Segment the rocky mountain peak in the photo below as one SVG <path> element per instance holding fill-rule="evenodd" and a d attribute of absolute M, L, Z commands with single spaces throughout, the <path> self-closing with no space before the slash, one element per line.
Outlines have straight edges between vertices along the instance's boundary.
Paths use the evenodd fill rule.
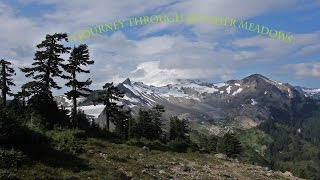
<path fill-rule="evenodd" d="M 131 81 L 128 77 L 126 80 L 121 83 L 131 85 Z"/>
<path fill-rule="evenodd" d="M 257 82 L 255 83 L 260 82 L 267 82 L 271 80 L 266 77 L 260 74 L 254 74 L 252 75 L 251 75 L 243 79 L 243 82 L 248 83 Z"/>
<path fill-rule="evenodd" d="M 177 82 L 181 84 L 201 84 L 201 81 L 197 79 L 177 79 Z"/>

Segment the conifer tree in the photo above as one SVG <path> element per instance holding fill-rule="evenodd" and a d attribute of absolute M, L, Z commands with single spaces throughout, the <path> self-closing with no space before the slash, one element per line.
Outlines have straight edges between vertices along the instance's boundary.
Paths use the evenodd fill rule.
<path fill-rule="evenodd" d="M 64 41 L 68 42 L 68 37 L 66 33 L 56 33 L 52 35 L 46 35 L 46 39 L 36 46 L 41 49 L 35 53 L 34 63 L 32 63 L 32 67 L 21 68 L 21 71 L 24 72 L 26 77 L 32 77 L 35 82 L 35 87 L 37 90 L 50 96 L 52 94 L 51 90 L 52 88 L 57 89 L 61 89 L 61 87 L 55 82 L 54 77 L 58 77 L 65 78 L 65 77 L 62 73 L 61 67 L 62 69 L 64 59 L 60 57 L 62 54 L 69 53 L 70 47 L 66 47 L 62 44 L 59 43 L 64 40 Z"/>
<path fill-rule="evenodd" d="M 62 71 L 64 59 L 60 56 L 66 53 L 69 53 L 70 47 L 66 47 L 62 44 L 64 41 L 68 42 L 68 37 L 66 33 L 56 33 L 52 35 L 47 35 L 44 41 L 37 45 L 38 50 L 35 54 L 34 62 L 33 62 L 31 67 L 20 68 L 22 72 L 24 72 L 26 77 L 30 77 L 34 80 L 27 84 L 32 85 L 29 90 L 32 90 L 33 96 L 28 100 L 28 105 L 33 112 L 41 117 L 41 126 L 49 129 L 53 129 L 57 125 L 63 126 L 68 123 L 69 120 L 66 115 L 64 111 L 59 110 L 57 103 L 54 100 L 51 89 L 61 89 L 61 88 L 54 79 L 55 77 L 66 78 Z"/>
<path fill-rule="evenodd" d="M 71 55 L 69 59 L 67 64 L 64 66 L 65 71 L 69 73 L 70 75 L 66 78 L 70 80 L 66 83 L 66 87 L 70 87 L 73 89 L 65 94 L 72 99 L 73 103 L 72 117 L 73 123 L 75 126 L 79 126 L 79 120 L 77 120 L 77 98 L 81 96 L 86 97 L 90 95 L 87 93 L 92 91 L 88 88 L 91 84 L 92 82 L 89 78 L 85 81 L 79 81 L 77 78 L 77 73 L 90 73 L 90 70 L 86 70 L 81 67 L 94 64 L 94 61 L 90 60 L 88 46 L 84 44 L 82 44 L 77 47 L 74 47 L 71 53 Z"/>
<path fill-rule="evenodd" d="M 148 110 L 146 110 L 140 109 L 138 115 L 137 120 L 138 118 L 138 124 L 137 124 L 139 132 L 138 130 L 138 133 L 139 137 L 143 137 L 147 139 L 155 139 L 154 132 L 154 126 L 151 114 L 152 113 Z"/>
<path fill-rule="evenodd" d="M 169 139 L 172 140 L 178 139 L 181 140 L 187 140 L 188 138 L 189 129 L 185 119 L 181 120 L 176 116 L 170 118 L 170 122 Z"/>
<path fill-rule="evenodd" d="M 161 139 L 164 134 L 163 133 L 162 126 L 163 126 L 162 122 L 163 122 L 162 116 L 163 115 L 161 114 L 165 112 L 164 107 L 165 106 L 160 105 L 156 105 L 150 110 L 150 114 L 153 122 L 153 135 L 155 139 Z"/>
<path fill-rule="evenodd" d="M 137 124 L 134 118 L 131 116 L 130 118 L 129 116 L 128 123 L 128 139 L 134 138 L 139 136 L 139 129 Z"/>
<path fill-rule="evenodd" d="M 124 139 L 127 140 L 129 137 L 129 123 L 133 123 L 129 121 L 132 121 L 131 112 L 130 110 L 125 110 L 127 111 L 119 111 L 119 115 L 118 115 L 114 118 L 113 122 L 115 126 L 115 132 L 119 135 Z"/>
<path fill-rule="evenodd" d="M 188 136 L 189 130 L 188 126 L 185 120 L 183 119 L 181 120 L 176 116 L 170 118 L 170 122 L 169 139 L 172 140 L 178 139 L 181 140 L 188 140 Z"/>
<path fill-rule="evenodd" d="M 32 88 L 31 84 L 32 86 L 32 82 L 22 85 L 21 90 L 22 91 L 20 91 L 16 94 L 16 98 L 20 101 L 22 101 L 22 107 L 25 108 L 26 106 L 26 98 L 30 97 L 32 93 L 31 88 Z"/>
<path fill-rule="evenodd" d="M 229 157 L 235 157 L 241 153 L 242 149 L 242 147 L 240 141 L 237 139 L 235 134 L 233 133 L 226 133 L 223 137 L 220 144 L 219 151 L 226 154 Z"/>
<path fill-rule="evenodd" d="M 15 84 L 13 82 L 12 76 L 15 75 L 15 70 L 10 66 L 12 65 L 10 62 L 6 61 L 3 59 L 1 59 L 0 62 L 0 88 L 2 91 L 2 102 L 3 106 L 6 106 L 7 96 L 7 95 L 12 96 L 13 96 L 13 92 L 12 94 L 11 91 L 10 86 L 15 86 Z"/>
<path fill-rule="evenodd" d="M 101 103 L 102 103 L 105 105 L 105 109 L 104 109 L 106 117 L 106 128 L 109 132 L 110 130 L 110 119 L 112 118 L 114 119 L 119 113 L 123 107 L 123 105 L 118 105 L 116 101 L 119 101 L 124 95 L 124 93 L 120 92 L 118 88 L 113 85 L 113 81 L 112 83 L 106 83 L 103 87 L 103 91 L 99 92 L 98 94 L 98 98 L 95 99 L 94 102 Z"/>

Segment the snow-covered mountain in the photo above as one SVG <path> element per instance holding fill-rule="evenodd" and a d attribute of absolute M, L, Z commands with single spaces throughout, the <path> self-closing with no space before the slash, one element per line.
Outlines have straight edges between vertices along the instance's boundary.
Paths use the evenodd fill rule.
<path fill-rule="evenodd" d="M 309 97 L 315 99 L 320 100 L 320 88 L 308 88 L 296 86 L 296 89 L 306 97 Z"/>
<path fill-rule="evenodd" d="M 290 110 L 292 102 L 295 101 L 302 103 L 309 100 L 296 89 L 296 88 L 288 84 L 272 80 L 258 74 L 254 74 L 241 80 L 232 80 L 222 83 L 208 83 L 191 80 L 178 80 L 177 83 L 159 87 L 147 85 L 141 82 L 132 82 L 129 78 L 117 86 L 125 95 L 122 102 L 127 108 L 131 108 L 135 114 L 141 108 L 149 108 L 157 104 L 161 104 L 165 106 L 166 110 L 165 116 L 170 117 L 176 115 L 194 122 L 201 122 L 201 124 L 208 122 L 219 122 L 226 121 L 231 122 L 246 128 L 252 127 L 270 118 L 278 118 L 279 113 L 285 117 L 290 117 Z M 93 105 L 91 100 L 98 94 L 94 91 L 90 96 L 79 104 L 79 108 L 84 110 L 85 113 L 95 118 L 100 125 L 104 120 L 103 105 Z M 70 102 L 62 97 L 63 102 L 59 103 L 67 107 Z"/>
<path fill-rule="evenodd" d="M 96 119 L 101 113 L 104 108 L 104 106 L 102 105 L 87 105 L 83 106 L 79 106 L 78 108 L 82 110 L 89 116 Z M 61 106 L 65 108 L 66 109 L 71 110 L 73 104 L 71 99 L 68 99 L 66 95 L 62 95 L 60 96 L 56 96 L 54 97 L 59 106 Z M 78 98 L 77 97 L 77 101 L 78 105 L 82 103 L 86 98 L 82 97 Z"/>

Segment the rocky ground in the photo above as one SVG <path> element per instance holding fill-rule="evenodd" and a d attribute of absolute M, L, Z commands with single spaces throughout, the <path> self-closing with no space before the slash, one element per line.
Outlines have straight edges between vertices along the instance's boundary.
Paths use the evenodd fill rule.
<path fill-rule="evenodd" d="M 126 175 L 127 178 L 132 179 L 178 179 L 176 180 L 185 179 L 230 179 L 236 179 L 240 180 L 249 179 L 301 179 L 296 177 L 295 177 L 289 172 L 281 173 L 283 172 L 275 172 L 266 167 L 262 167 L 241 163 L 237 160 L 227 158 L 224 154 L 216 154 L 186 153 L 180 153 L 156 151 L 157 150 L 146 151 L 141 148 L 124 145 L 118 145 L 109 143 L 107 144 L 98 141 L 94 143 L 98 143 L 100 147 L 106 146 L 106 148 L 99 148 L 89 147 L 89 153 L 87 156 L 94 160 L 93 164 L 99 164 L 100 167 L 103 163 L 106 166 L 111 166 Z"/>
<path fill-rule="evenodd" d="M 143 179 L 153 179 L 192 180 L 235 179 L 239 180 L 252 179 L 267 179 L 300 179 L 295 177 L 289 172 L 275 172 L 266 167 L 261 167 L 243 163 L 235 159 L 230 159 L 222 154 L 204 154 L 197 152 L 180 153 L 168 151 L 161 151 L 124 144 L 117 144 L 109 141 L 92 138 L 87 140 L 83 145 L 84 152 L 76 155 L 77 160 L 67 159 L 63 157 L 50 157 L 56 162 L 54 166 L 46 163 L 36 162 L 31 165 L 23 167 L 17 170 L 11 172 L 15 174 L 15 179 L 92 179 L 96 180 L 107 179 L 130 179 L 134 180 Z M 68 166 L 59 166 L 59 164 L 68 164 Z"/>

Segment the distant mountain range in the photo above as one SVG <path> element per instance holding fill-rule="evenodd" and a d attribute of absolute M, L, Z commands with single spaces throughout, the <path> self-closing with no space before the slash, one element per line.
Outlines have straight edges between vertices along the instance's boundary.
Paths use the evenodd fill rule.
<path fill-rule="evenodd" d="M 125 93 L 124 99 L 121 103 L 126 107 L 132 109 L 134 114 L 141 108 L 149 108 L 156 104 L 161 104 L 165 106 L 166 111 L 165 116 L 168 117 L 175 115 L 203 125 L 210 124 L 217 124 L 226 123 L 230 126 L 235 126 L 245 128 L 255 127 L 262 122 L 269 119 L 282 119 L 286 120 L 295 115 L 294 108 L 297 104 L 303 105 L 320 99 L 320 89 L 312 89 L 292 86 L 288 84 L 272 80 L 259 74 L 254 74 L 240 80 L 230 80 L 223 83 L 208 83 L 192 80 L 178 80 L 178 83 L 168 85 L 159 87 L 147 85 L 141 82 L 132 82 L 129 78 L 116 86 Z M 87 99 L 81 99 L 79 108 L 83 109 L 85 113 L 92 117 L 102 126 L 104 125 L 103 105 L 93 105 L 92 99 L 98 95 L 96 90 Z M 71 101 L 64 96 L 59 96 L 55 98 L 59 104 L 69 108 L 72 106 Z"/>
<path fill-rule="evenodd" d="M 308 88 L 296 86 L 295 88 L 302 94 L 313 99 L 320 100 L 320 88 Z"/>

